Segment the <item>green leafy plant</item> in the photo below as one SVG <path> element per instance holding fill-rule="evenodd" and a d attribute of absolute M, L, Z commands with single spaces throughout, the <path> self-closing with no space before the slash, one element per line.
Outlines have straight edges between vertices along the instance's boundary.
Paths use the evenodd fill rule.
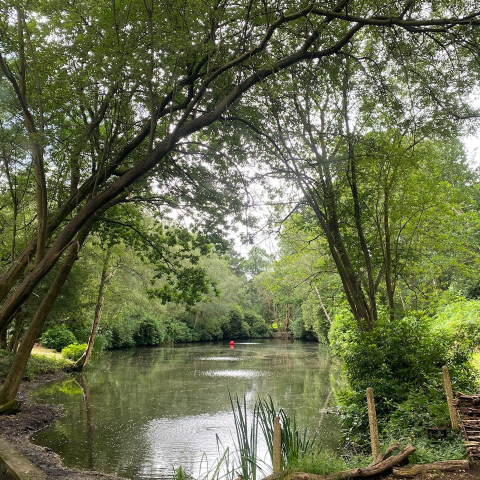
<path fill-rule="evenodd" d="M 133 339 L 137 346 L 147 346 L 156 345 L 160 344 L 161 340 L 161 335 L 158 327 L 154 320 L 150 319 L 145 319 L 138 325 L 137 329 L 133 335 Z"/>
<path fill-rule="evenodd" d="M 62 349 L 61 353 L 62 357 L 75 361 L 79 360 L 83 354 L 86 350 L 87 346 L 87 344 L 83 344 L 73 343 L 75 344 L 71 344 L 66 347 Z"/>
<path fill-rule="evenodd" d="M 403 430 L 406 426 L 416 435 L 422 436 L 427 428 L 443 424 L 448 420 L 440 374 L 443 365 L 448 365 L 454 390 L 470 391 L 475 385 L 475 376 L 469 363 L 473 350 L 471 345 L 457 342 L 449 332 L 435 327 L 435 320 L 430 318 L 405 317 L 392 322 L 382 318 L 370 331 L 361 330 L 344 315 L 330 332 L 331 343 L 335 352 L 342 358 L 350 389 L 337 396 L 337 400 L 342 406 L 341 417 L 343 421 L 345 441 L 361 447 L 368 445 L 368 422 L 365 404 L 365 392 L 367 387 L 373 387 L 380 430 Z"/>
<path fill-rule="evenodd" d="M 237 395 L 235 403 L 230 395 L 232 410 L 234 416 L 236 436 L 237 441 L 236 445 L 236 453 L 238 457 L 240 474 L 242 478 L 247 479 L 256 480 L 259 468 L 257 454 L 258 433 L 259 419 L 259 412 L 257 407 L 258 403 L 255 406 L 250 428 L 248 425 L 247 415 L 246 398 L 244 397 L 242 403 Z"/>
<path fill-rule="evenodd" d="M 75 344 L 77 340 L 72 332 L 68 330 L 66 326 L 62 324 L 63 325 L 57 325 L 47 330 L 42 334 L 41 338 L 41 342 L 44 347 L 49 348 L 55 349 L 59 352 L 65 347 L 71 344 Z"/>

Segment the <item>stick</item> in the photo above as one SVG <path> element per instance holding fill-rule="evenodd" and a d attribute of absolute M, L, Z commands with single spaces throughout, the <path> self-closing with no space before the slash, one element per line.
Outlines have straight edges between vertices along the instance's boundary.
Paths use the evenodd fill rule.
<path fill-rule="evenodd" d="M 273 434 L 273 473 L 280 473 L 281 469 L 281 430 L 279 418 L 277 415 L 274 419 Z"/>
<path fill-rule="evenodd" d="M 442 380 L 444 388 L 446 395 L 447 401 L 450 417 L 452 428 L 453 431 L 459 431 L 459 428 L 457 416 L 455 409 L 453 405 L 453 395 L 450 378 L 447 366 L 442 366 Z"/>

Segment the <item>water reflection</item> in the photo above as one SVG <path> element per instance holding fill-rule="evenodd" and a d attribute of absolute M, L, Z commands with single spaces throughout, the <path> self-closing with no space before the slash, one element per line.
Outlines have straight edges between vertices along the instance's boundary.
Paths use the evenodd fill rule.
<path fill-rule="evenodd" d="M 109 352 L 97 359 L 84 375 L 78 375 L 72 380 L 42 388 L 35 393 L 37 401 L 65 404 L 67 414 L 52 426 L 35 436 L 35 442 L 49 447 L 60 454 L 67 466 L 92 469 L 136 479 L 153 479 L 171 476 L 174 468 L 181 465 L 193 475 L 214 462 L 218 455 L 217 434 L 224 448 L 233 446 L 233 418 L 231 411 L 229 394 L 247 397 L 247 405 L 251 412 L 257 396 L 271 396 L 277 408 L 284 408 L 290 415 L 295 411 L 299 425 L 319 430 L 319 438 L 323 439 L 324 448 L 335 448 L 339 440 L 338 426 L 335 417 L 324 412 L 332 404 L 330 378 L 336 378 L 336 368 L 326 350 L 316 344 L 308 344 L 268 341 L 261 343 L 237 344 L 231 351 L 228 344 L 203 344 Z"/>

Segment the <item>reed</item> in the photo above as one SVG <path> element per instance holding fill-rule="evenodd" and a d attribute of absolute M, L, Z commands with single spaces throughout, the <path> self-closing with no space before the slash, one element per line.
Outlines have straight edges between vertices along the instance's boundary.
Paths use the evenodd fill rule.
<path fill-rule="evenodd" d="M 277 412 L 270 396 L 267 400 L 258 398 L 255 408 L 258 412 L 260 424 L 268 449 L 271 460 L 273 464 L 273 422 L 275 417 L 279 416 L 282 427 L 281 432 L 282 455 L 281 456 L 281 468 L 291 467 L 297 464 L 303 456 L 312 452 L 315 447 L 316 433 L 311 439 L 306 428 L 303 432 L 299 432 L 298 425 L 294 414 L 291 419 L 282 408 Z"/>
<path fill-rule="evenodd" d="M 235 427 L 234 437 L 235 448 L 232 452 L 228 448 L 224 449 L 217 434 L 217 443 L 219 452 L 224 451 L 211 468 L 206 467 L 206 472 L 202 474 L 198 480 L 234 480 L 240 476 L 245 480 L 256 480 L 270 474 L 273 461 L 273 422 L 275 417 L 279 416 L 281 424 L 281 468 L 288 468 L 295 467 L 305 457 L 312 454 L 315 446 L 316 434 L 310 439 L 307 428 L 300 434 L 295 416 L 291 418 L 281 409 L 277 412 L 271 398 L 265 399 L 258 398 L 255 403 L 252 416 L 248 419 L 246 397 L 240 398 L 236 395 L 235 400 L 229 393 Z M 258 444 L 260 431 L 265 440 L 270 458 L 270 465 L 258 457 Z M 174 480 L 194 480 L 180 467 L 175 471 Z"/>

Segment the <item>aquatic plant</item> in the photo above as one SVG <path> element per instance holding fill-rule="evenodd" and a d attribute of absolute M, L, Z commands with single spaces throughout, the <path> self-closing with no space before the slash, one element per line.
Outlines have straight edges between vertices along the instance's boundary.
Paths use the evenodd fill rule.
<path fill-rule="evenodd" d="M 301 434 L 298 429 L 298 425 L 294 414 L 291 419 L 282 408 L 277 413 L 272 400 L 270 396 L 268 400 L 258 399 L 255 408 L 258 412 L 259 420 L 264 437 L 266 441 L 272 464 L 273 464 L 273 426 L 274 418 L 278 415 L 281 425 L 281 467 L 284 468 L 298 464 L 299 460 L 308 453 L 312 453 L 315 447 L 316 433 L 311 438 L 306 427 Z"/>

